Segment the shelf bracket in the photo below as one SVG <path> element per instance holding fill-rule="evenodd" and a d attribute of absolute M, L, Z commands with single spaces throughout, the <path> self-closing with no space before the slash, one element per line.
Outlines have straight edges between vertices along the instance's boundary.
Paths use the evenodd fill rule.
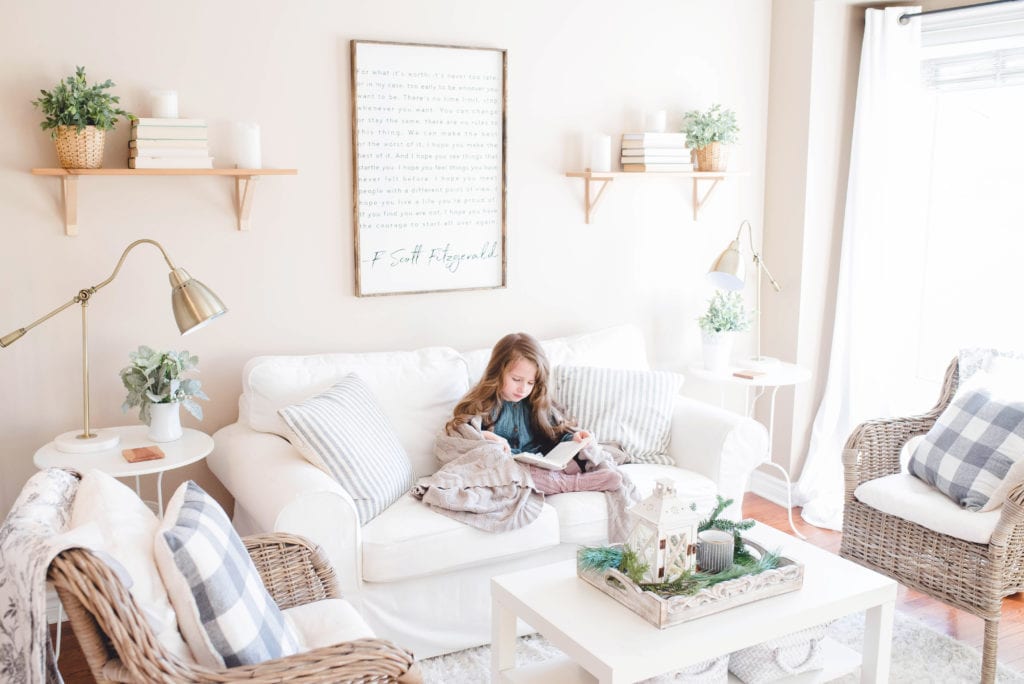
<path fill-rule="evenodd" d="M 708 201 L 720 182 L 724 179 L 724 175 L 719 177 L 694 177 L 692 180 L 692 193 L 693 215 L 694 221 L 698 220 L 699 211 Z M 699 193 L 699 183 L 703 180 L 712 182 L 702 197 Z"/>
<path fill-rule="evenodd" d="M 78 175 L 69 174 L 61 178 L 64 214 L 65 234 L 68 236 L 77 236 L 78 232 Z"/>
<path fill-rule="evenodd" d="M 589 224 L 598 204 L 604 193 L 608 185 L 615 178 L 610 176 L 595 176 L 589 169 L 578 176 L 584 180 L 584 191 L 585 223 Z M 602 183 L 596 194 L 593 193 L 593 188 L 592 183 Z"/>
<path fill-rule="evenodd" d="M 246 231 L 250 229 L 250 220 L 252 209 L 255 190 L 255 184 L 259 177 L 257 176 L 237 176 L 235 179 L 235 187 L 236 193 L 235 201 L 237 217 L 237 229 L 240 231 Z"/>

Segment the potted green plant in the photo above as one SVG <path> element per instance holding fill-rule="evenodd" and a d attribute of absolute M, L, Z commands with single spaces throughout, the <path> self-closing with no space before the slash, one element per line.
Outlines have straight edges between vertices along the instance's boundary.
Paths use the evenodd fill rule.
<path fill-rule="evenodd" d="M 118 116 L 133 120 L 135 116 L 118 107 L 119 97 L 106 91 L 116 85 L 109 79 L 103 82 L 90 85 L 86 82 L 85 67 L 77 66 L 74 75 L 58 82 L 51 91 L 41 90 L 41 96 L 31 103 L 43 112 L 45 118 L 40 125 L 42 129 L 51 131 L 51 138 L 55 141 L 59 162 L 62 168 L 101 168 L 102 162 L 105 132 L 114 129 Z"/>
<path fill-rule="evenodd" d="M 702 335 L 704 365 L 706 369 L 715 372 L 724 372 L 728 368 L 734 333 L 746 331 L 750 325 L 750 318 L 746 311 L 741 292 L 717 290 L 709 301 L 707 310 L 698 320 Z"/>
<path fill-rule="evenodd" d="M 698 171 L 724 171 L 727 165 L 728 150 L 724 146 L 734 144 L 738 139 L 739 128 L 736 122 L 735 113 L 729 109 L 723 109 L 720 104 L 714 104 L 707 111 L 692 110 L 684 114 L 683 131 L 686 136 L 686 143 L 689 148 L 696 151 Z"/>
<path fill-rule="evenodd" d="M 140 346 L 137 351 L 128 353 L 131 363 L 120 371 L 121 380 L 128 393 L 122 407 L 123 412 L 139 406 L 139 419 L 151 427 L 147 437 L 158 442 L 172 441 L 182 435 L 179 411 L 179 405 L 200 421 L 203 417 L 202 407 L 192 399 L 208 400 L 208 396 L 202 391 L 200 381 L 193 378 L 182 378 L 183 373 L 197 369 L 198 358 L 187 351 L 177 352 L 158 352 L 146 346 Z"/>

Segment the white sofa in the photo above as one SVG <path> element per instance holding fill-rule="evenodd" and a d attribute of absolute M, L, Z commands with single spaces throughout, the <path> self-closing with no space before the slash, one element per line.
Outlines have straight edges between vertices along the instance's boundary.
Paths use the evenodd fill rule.
<path fill-rule="evenodd" d="M 607 544 L 607 512 L 604 495 L 590 491 L 548 496 L 540 517 L 525 528 L 501 534 L 486 533 L 433 512 L 408 493 L 361 528 L 352 499 L 328 474 L 310 464 L 282 437 L 284 424 L 276 411 L 327 389 L 351 371 L 367 382 L 410 458 L 415 478 L 433 473 L 439 467 L 432 453 L 434 435 L 449 417 L 456 402 L 482 374 L 491 350 L 485 349 L 464 353 L 443 346 L 409 351 L 256 357 L 245 364 L 238 422 L 215 432 L 215 450 L 208 458 L 209 467 L 235 498 L 234 523 L 242 535 L 265 531 L 286 531 L 302 535 L 322 545 L 335 567 L 344 593 L 379 636 L 393 640 L 423 658 L 490 642 L 490 576 L 573 557 L 579 545 Z M 761 423 L 679 395 L 672 418 L 670 452 L 678 466 L 630 464 L 623 467 L 645 497 L 652 491 L 656 478 L 671 477 L 681 495 L 709 509 L 717 492 L 737 502 L 725 515 L 737 518 L 750 473 L 767 453 L 767 433 Z M 643 335 L 634 326 L 621 326 L 603 331 L 542 342 L 551 363 L 637 369 L 648 368 Z"/>

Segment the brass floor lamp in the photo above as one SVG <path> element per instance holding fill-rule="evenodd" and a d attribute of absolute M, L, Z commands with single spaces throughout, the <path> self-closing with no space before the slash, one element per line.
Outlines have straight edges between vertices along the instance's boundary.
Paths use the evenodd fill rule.
<path fill-rule="evenodd" d="M 741 364 L 752 368 L 769 367 L 779 363 L 778 358 L 761 356 L 761 274 L 766 275 L 775 292 L 781 291 L 781 287 L 764 264 L 760 254 L 754 247 L 751 223 L 743 219 L 735 238 L 723 252 L 716 259 L 706 275 L 714 286 L 720 289 L 735 291 L 742 290 L 745 283 L 745 261 L 740 250 L 740 240 L 744 227 L 747 229 L 749 244 L 753 261 L 757 268 L 757 346 L 756 355 Z"/>
<path fill-rule="evenodd" d="M 87 307 L 93 295 L 116 278 L 129 252 L 135 247 L 144 243 L 152 244 L 158 248 L 170 268 L 169 278 L 172 289 L 172 307 L 177 326 L 183 335 L 198 329 L 228 311 L 220 299 L 202 283 L 194 279 L 183 269 L 175 267 L 163 247 L 156 241 L 149 239 L 140 239 L 128 245 L 123 252 L 112 274 L 105 280 L 94 286 L 83 289 L 76 294 L 74 298 L 26 326 L 18 329 L 0 338 L 0 347 L 6 347 L 18 340 L 28 331 L 75 304 L 81 304 L 82 324 L 83 430 L 64 433 L 55 438 L 54 445 L 60 451 L 76 453 L 90 452 L 112 448 L 118 444 L 118 436 L 110 431 L 90 429 L 89 377 L 87 322 Z"/>

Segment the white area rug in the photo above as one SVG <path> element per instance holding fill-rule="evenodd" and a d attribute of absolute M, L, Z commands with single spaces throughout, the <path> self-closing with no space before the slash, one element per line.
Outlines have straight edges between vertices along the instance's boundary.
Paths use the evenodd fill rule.
<path fill-rule="evenodd" d="M 977 682 L 980 677 L 980 653 L 975 649 L 931 629 L 923 623 L 896 612 L 890 682 L 902 684 L 952 684 L 956 682 Z M 426 684 L 473 684 L 489 682 L 490 669 L 490 648 L 485 646 L 420 661 Z M 539 662 L 558 656 L 562 653 L 539 635 L 520 637 L 517 652 L 517 665 Z M 861 653 L 863 634 L 863 614 L 856 614 L 837 621 L 829 627 L 829 635 L 837 641 Z M 1024 683 L 1024 675 L 1000 665 L 997 681 L 1001 683 Z M 844 683 L 860 681 L 858 675 L 850 675 L 837 681 Z M 648 681 L 669 683 L 675 680 L 669 675 Z"/>

